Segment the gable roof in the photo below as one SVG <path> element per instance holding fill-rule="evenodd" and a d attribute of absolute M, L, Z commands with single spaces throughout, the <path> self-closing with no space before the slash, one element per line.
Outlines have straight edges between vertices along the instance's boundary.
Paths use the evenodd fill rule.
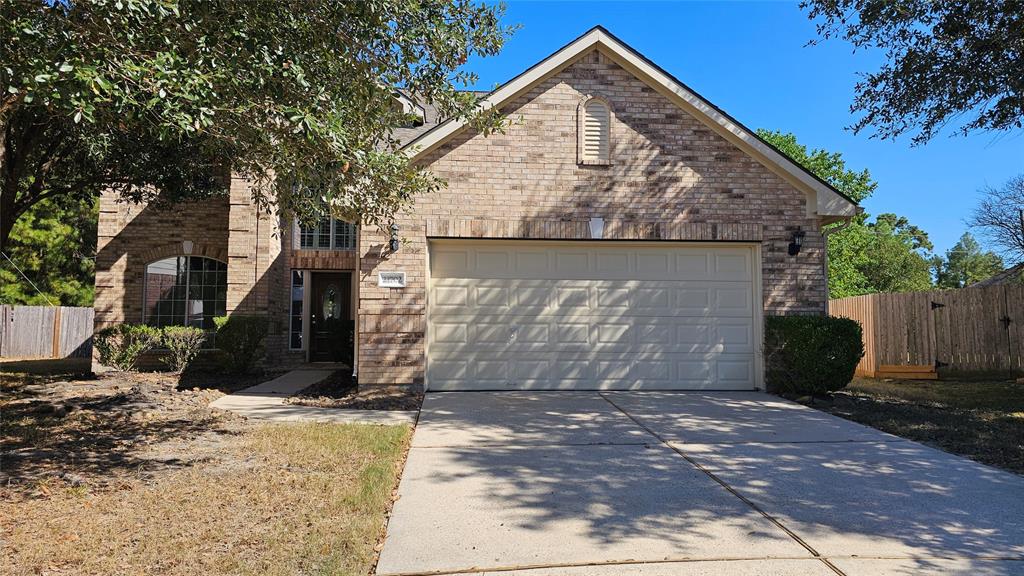
<path fill-rule="evenodd" d="M 983 280 L 967 286 L 969 288 L 1002 285 L 1019 284 L 1024 283 L 1024 262 L 1006 269 L 985 280 Z"/>
<path fill-rule="evenodd" d="M 855 215 L 860 210 L 855 201 L 809 171 L 735 119 L 600 26 L 596 26 L 584 34 L 498 88 L 482 99 L 481 104 L 484 108 L 500 107 L 573 63 L 593 49 L 597 49 L 638 78 L 654 88 L 700 121 L 807 195 L 809 215 L 817 216 L 827 223 Z M 464 120 L 450 119 L 420 134 L 403 147 L 414 161 L 443 144 L 467 126 Z"/>

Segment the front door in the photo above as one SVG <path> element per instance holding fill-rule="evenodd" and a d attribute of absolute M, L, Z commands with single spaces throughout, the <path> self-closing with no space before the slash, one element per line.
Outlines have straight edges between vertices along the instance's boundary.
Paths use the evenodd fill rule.
<path fill-rule="evenodd" d="M 353 323 L 351 319 L 351 273 L 338 273 L 312 272 L 312 297 L 310 303 L 310 329 L 311 337 L 310 360 L 316 362 L 351 362 L 352 354 Z"/>

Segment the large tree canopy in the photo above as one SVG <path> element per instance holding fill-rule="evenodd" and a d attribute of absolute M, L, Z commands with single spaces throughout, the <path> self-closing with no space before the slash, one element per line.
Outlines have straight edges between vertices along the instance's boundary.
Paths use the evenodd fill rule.
<path fill-rule="evenodd" d="M 1024 2 L 1016 0 L 804 0 L 801 5 L 818 24 L 818 34 L 824 38 L 839 37 L 851 43 L 855 49 L 877 49 L 884 52 L 886 60 L 879 70 L 865 74 L 857 86 L 852 111 L 861 115 L 853 126 L 856 132 L 871 126 L 879 137 L 892 138 L 914 131 L 913 142 L 919 144 L 927 141 L 948 124 L 966 116 L 957 128 L 962 134 L 976 129 L 1002 131 L 1021 128 L 1024 120 Z"/>
<path fill-rule="evenodd" d="M 410 165 L 389 131 L 412 120 L 393 100 L 397 89 L 434 103 L 444 116 L 470 119 L 484 133 L 502 126 L 497 112 L 479 109 L 474 94 L 458 90 L 476 79 L 462 67 L 471 55 L 495 55 L 512 29 L 499 24 L 502 8 L 463 0 L 392 1 L 278 0 L 0 0 L 0 194 L 0 249 L 5 246 L 16 219 L 37 202 L 50 197 L 86 197 L 111 187 L 131 201 L 174 201 L 223 193 L 228 170 L 255 179 L 254 199 L 263 207 L 310 217 L 325 207 L 337 216 L 377 225 L 385 223 L 417 193 L 433 190 L 441 183 L 427 173 Z"/>
<path fill-rule="evenodd" d="M 881 214 L 872 222 L 868 214 L 862 213 L 852 219 L 845 229 L 831 234 L 828 239 L 828 268 L 830 297 L 839 298 L 876 292 L 888 292 L 924 290 L 931 286 L 930 263 L 926 253 L 933 248 L 926 233 L 903 218 L 893 214 Z M 848 168 L 840 153 L 833 153 L 820 149 L 809 149 L 799 143 L 793 134 L 761 129 L 757 134 L 819 177 L 831 184 L 851 198 L 859 202 L 872 195 L 878 186 L 867 169 L 857 171 Z"/>

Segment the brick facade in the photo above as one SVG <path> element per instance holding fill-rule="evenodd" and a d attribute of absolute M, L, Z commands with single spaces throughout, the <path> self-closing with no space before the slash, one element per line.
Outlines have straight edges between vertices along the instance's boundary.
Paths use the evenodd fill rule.
<path fill-rule="evenodd" d="M 115 193 L 105 192 L 100 199 L 96 267 L 95 323 L 97 329 L 121 322 L 139 323 L 145 321 L 143 308 L 144 276 L 146 265 L 160 259 L 184 254 L 183 242 L 192 241 L 192 255 L 209 257 L 224 262 L 228 262 L 228 196 L 168 208 L 119 202 Z"/>
<path fill-rule="evenodd" d="M 363 230 L 359 318 L 359 376 L 361 384 L 422 384 L 425 365 L 426 254 L 428 237 L 589 239 L 589 217 L 602 217 L 606 222 L 604 238 L 708 241 L 725 240 L 761 242 L 764 307 L 767 314 L 821 313 L 826 296 L 823 268 L 824 245 L 817 221 L 807 215 L 806 196 L 595 49 L 502 108 L 512 122 L 505 133 L 484 137 L 467 129 L 420 160 L 448 184 L 444 190 L 417 200 L 413 211 L 397 221 L 407 243 L 393 256 L 382 250 L 387 238 L 379 230 Z M 580 103 L 591 95 L 604 98 L 612 105 L 611 165 L 585 166 L 577 164 L 577 110 Z M 376 286 L 376 269 L 402 269 L 408 273 L 406 289 L 381 289 Z M 786 253 L 790 238 L 798 226 L 807 233 L 801 253 L 796 258 Z"/>
<path fill-rule="evenodd" d="M 291 269 L 354 270 L 358 266 L 358 372 L 361 385 L 422 384 L 425 366 L 426 296 L 428 238 L 590 239 L 589 218 L 605 219 L 605 239 L 760 242 L 765 313 L 821 313 L 826 299 L 823 240 L 816 219 L 808 216 L 805 195 L 595 49 L 502 108 L 512 122 L 505 133 L 484 137 L 466 129 L 419 161 L 448 182 L 445 190 L 417 199 L 414 208 L 397 220 L 404 243 L 396 254 L 388 251 L 386 232 L 368 227 L 360 231 L 358 254 L 295 249 L 290 225 L 254 209 L 247 180 L 234 177 L 228 195 L 170 210 L 119 204 L 108 194 L 101 199 L 97 269 L 97 327 L 120 321 L 142 322 L 142 279 L 147 262 L 180 253 L 182 240 L 192 240 L 194 253 L 228 262 L 228 312 L 268 314 L 268 361 L 277 366 L 304 362 L 306 353 L 287 349 Z M 612 109 L 610 165 L 579 165 L 577 155 L 577 110 L 588 96 L 605 99 Z M 379 288 L 377 270 L 405 270 L 406 289 Z M 806 232 L 803 249 L 795 258 L 786 252 L 791 237 L 798 227 Z"/>

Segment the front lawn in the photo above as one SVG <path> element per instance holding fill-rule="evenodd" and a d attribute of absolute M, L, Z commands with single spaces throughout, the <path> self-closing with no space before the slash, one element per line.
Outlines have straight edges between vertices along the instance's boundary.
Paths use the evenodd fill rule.
<path fill-rule="evenodd" d="M 817 407 L 839 416 L 906 438 L 935 446 L 941 449 L 1024 475 L 1024 385 L 1009 381 L 935 381 L 879 380 L 857 378 L 845 389 L 835 394 L 831 404 Z"/>
<path fill-rule="evenodd" d="M 258 424 L 205 408 L 215 390 L 180 390 L 158 378 L 135 375 L 108 376 L 98 380 L 74 375 L 41 377 L 7 373 L 2 376 L 4 482 L 0 487 L 0 574 L 280 574 L 368 574 L 372 567 L 411 432 L 409 427 L 314 424 Z M 42 383 L 47 390 L 59 390 L 60 401 L 39 398 Z M 118 388 L 102 383 L 108 377 L 125 381 Z"/>

